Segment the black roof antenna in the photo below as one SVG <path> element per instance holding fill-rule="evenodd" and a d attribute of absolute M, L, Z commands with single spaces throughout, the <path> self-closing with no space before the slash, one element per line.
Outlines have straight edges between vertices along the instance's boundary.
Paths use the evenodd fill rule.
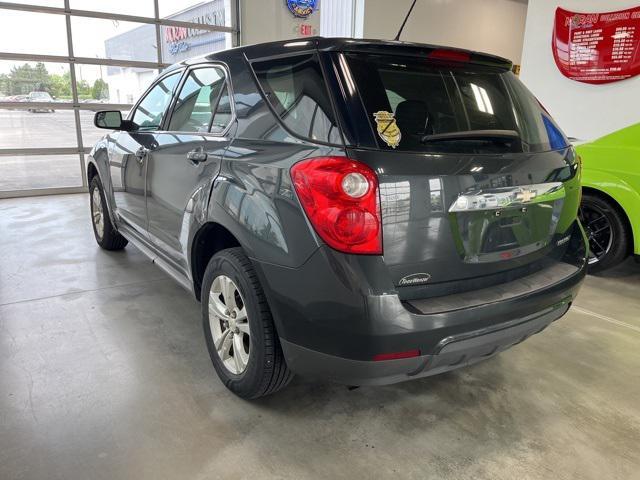
<path fill-rule="evenodd" d="M 394 40 L 399 42 L 400 36 L 404 28 L 409 17 L 410 16 L 415 5 L 417 0 L 413 0 L 413 2 L 401 26 Z"/>

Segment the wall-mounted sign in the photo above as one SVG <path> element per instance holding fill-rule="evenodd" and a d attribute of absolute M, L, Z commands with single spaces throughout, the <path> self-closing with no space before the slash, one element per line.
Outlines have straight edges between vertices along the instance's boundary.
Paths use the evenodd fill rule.
<path fill-rule="evenodd" d="M 570 79 L 581 82 L 593 84 L 601 84 L 623 80 L 640 74 L 640 6 L 626 10 L 603 13 L 575 13 L 560 8 L 556 10 L 554 31 L 552 45 L 555 61 L 561 72 Z"/>
<path fill-rule="evenodd" d="M 302 18 L 306 18 L 310 16 L 317 8 L 318 0 L 285 0 L 286 5 L 289 10 L 295 17 Z"/>
<path fill-rule="evenodd" d="M 299 35 L 303 37 L 308 36 L 312 36 L 313 34 L 313 29 L 312 25 L 303 23 L 299 27 L 298 31 Z"/>

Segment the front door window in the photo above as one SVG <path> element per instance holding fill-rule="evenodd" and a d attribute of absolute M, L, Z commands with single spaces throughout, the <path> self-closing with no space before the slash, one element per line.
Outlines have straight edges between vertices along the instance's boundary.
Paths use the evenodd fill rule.
<path fill-rule="evenodd" d="M 138 131 L 151 131 L 159 129 L 171 100 L 174 91 L 180 78 L 180 72 L 175 73 L 164 78 L 153 87 L 146 95 L 137 107 L 133 117 L 133 121 L 138 127 Z"/>

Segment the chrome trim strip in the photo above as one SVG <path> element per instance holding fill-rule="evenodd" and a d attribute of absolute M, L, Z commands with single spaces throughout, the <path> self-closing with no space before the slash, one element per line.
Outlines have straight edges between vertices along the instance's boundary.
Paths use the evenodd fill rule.
<path fill-rule="evenodd" d="M 559 182 L 551 182 L 545 183 L 499 188 L 470 191 L 470 192 L 460 194 L 456 200 L 449 209 L 449 213 L 454 213 L 474 211 L 496 210 L 506 208 L 529 205 L 557 199 L 564 198 L 565 195 L 563 183 Z"/>

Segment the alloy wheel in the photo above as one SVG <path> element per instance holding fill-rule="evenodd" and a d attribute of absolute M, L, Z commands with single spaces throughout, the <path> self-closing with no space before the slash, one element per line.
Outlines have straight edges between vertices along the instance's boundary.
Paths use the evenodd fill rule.
<path fill-rule="evenodd" d="M 219 275 L 214 279 L 210 291 L 208 306 L 210 329 L 216 351 L 226 369 L 231 373 L 237 375 L 241 374 L 246 370 L 250 355 L 250 336 L 249 321 L 244 300 L 235 283 L 227 275 Z"/>
<path fill-rule="evenodd" d="M 609 253 L 613 244 L 613 230 L 609 219 L 605 212 L 597 206 L 592 204 L 581 205 L 579 212 L 579 216 L 588 238 L 589 242 L 589 258 L 588 262 L 590 265 L 599 262 L 603 257 Z"/>
<path fill-rule="evenodd" d="M 92 193 L 91 200 L 91 204 L 92 220 L 95 227 L 95 230 L 99 239 L 102 239 L 104 234 L 104 213 L 101 196 L 98 188 L 94 188 Z"/>

